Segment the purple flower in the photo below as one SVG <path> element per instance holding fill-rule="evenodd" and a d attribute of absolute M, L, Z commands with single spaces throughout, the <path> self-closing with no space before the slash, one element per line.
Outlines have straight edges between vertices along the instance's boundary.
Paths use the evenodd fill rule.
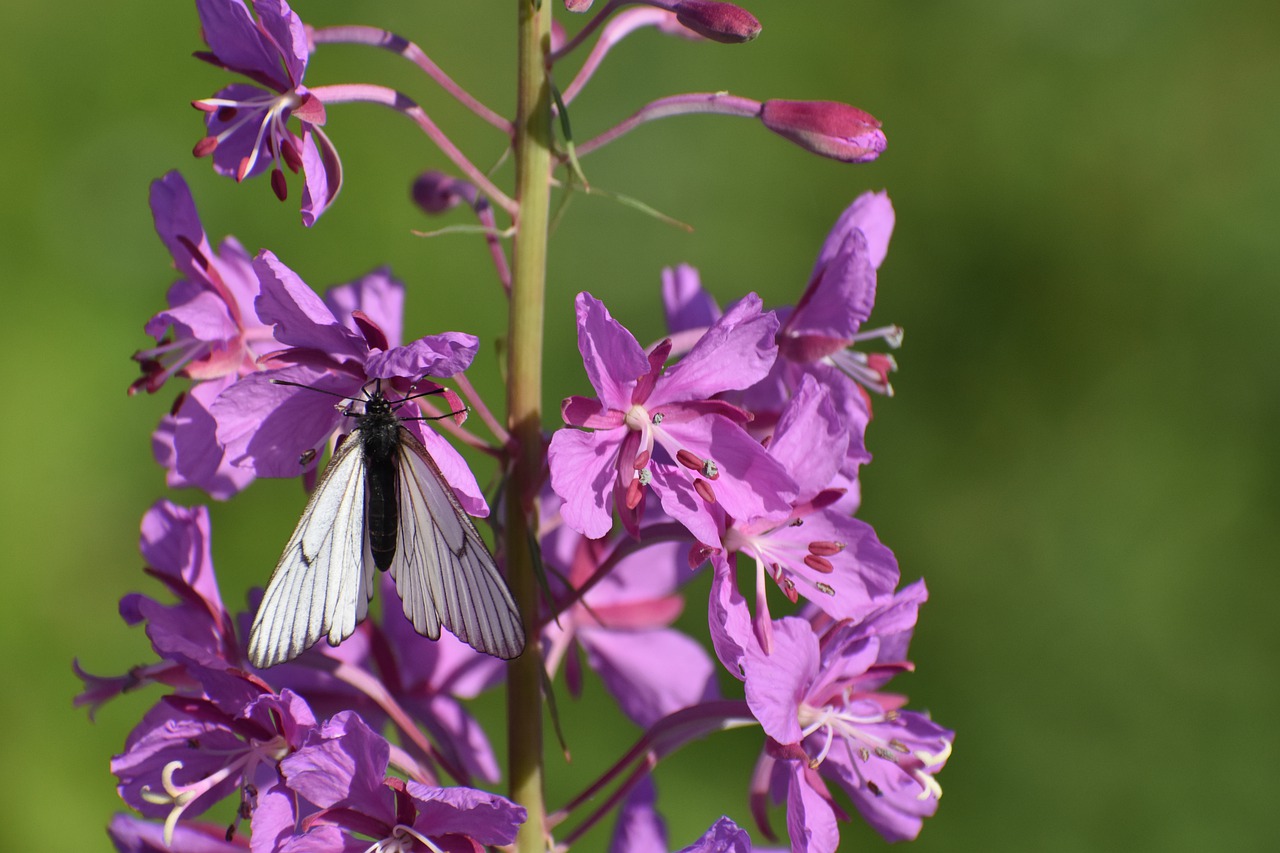
<path fill-rule="evenodd" d="M 806 375 L 778 422 L 767 451 L 791 474 L 799 489 L 790 513 L 786 518 L 724 519 L 723 547 L 729 552 L 746 554 L 755 560 L 757 581 L 755 632 L 766 652 L 770 651 L 770 618 L 765 589 L 766 571 L 794 604 L 801 594 L 834 619 L 855 618 L 867 612 L 877 599 L 892 593 L 900 578 L 893 552 L 881 544 L 870 526 L 833 507 L 844 491 L 831 487 L 845 458 L 849 431 L 828 390 Z"/>
<path fill-rule="evenodd" d="M 577 650 L 585 651 L 588 665 L 597 673 L 624 713 L 640 726 L 647 727 L 668 714 L 717 696 L 713 664 L 700 644 L 670 626 L 683 610 L 684 600 L 677 588 L 688 575 L 687 543 L 664 542 L 631 551 L 632 540 L 590 540 L 563 524 L 541 539 L 544 561 L 569 583 L 564 593 L 575 602 L 558 612 L 544 629 L 546 666 L 550 677 L 563 660 L 570 692 L 578 696 L 582 682 Z M 544 517 L 554 517 L 557 500 L 548 496 L 543 502 Z M 578 591 L 589 581 L 594 584 L 584 594 Z"/>
<path fill-rule="evenodd" d="M 195 486 L 220 499 L 228 498 L 252 481 L 252 472 L 230 464 L 214 438 L 214 422 L 208 410 L 213 398 L 237 378 L 256 371 L 256 358 L 280 348 L 253 309 L 259 286 L 249 256 L 235 239 L 227 236 L 215 253 L 205 234 L 188 187 L 177 172 L 171 172 L 151 184 L 150 201 L 156 229 L 172 256 L 181 279 L 170 288 L 167 299 L 170 307 L 153 317 L 144 328 L 157 341 L 157 346 L 134 353 L 144 374 L 130 386 L 130 394 L 143 390 L 153 394 L 173 375 L 191 378 L 197 383 L 177 399 L 171 413 L 163 418 L 153 440 L 156 458 L 167 469 L 169 486 L 176 488 Z"/>
<path fill-rule="evenodd" d="M 335 432 L 349 430 L 350 421 L 334 403 L 334 396 L 363 402 L 367 385 L 377 379 L 388 396 L 408 394 L 424 376 L 449 377 L 469 367 L 479 343 L 474 336 L 453 332 L 421 338 L 405 346 L 398 346 L 403 287 L 385 271 L 374 272 L 355 283 L 333 288 L 323 301 L 290 269 L 269 252 L 262 252 L 253 262 L 262 288 L 256 306 L 262 321 L 274 324 L 275 338 L 286 346 L 264 363 L 269 369 L 252 374 L 226 389 L 210 407 L 217 422 L 217 438 L 235 464 L 247 466 L 259 477 L 290 477 L 306 471 Z M 413 420 L 404 423 L 426 446 L 468 513 L 487 516 L 488 508 L 467 464 L 448 442 Z M 307 387 L 276 384 L 278 379 Z"/>
<path fill-rule="evenodd" d="M 434 788 L 418 782 L 386 777 L 390 746 L 354 714 L 340 714 L 321 728 L 320 735 L 281 763 L 281 769 L 292 791 L 322 809 L 302 820 L 303 833 L 290 841 L 286 849 L 296 853 L 358 849 L 416 849 L 415 838 L 427 849 L 472 849 L 476 845 L 510 844 L 527 815 L 524 809 L 496 795 L 468 788 Z"/>
<path fill-rule="evenodd" d="M 311 227 L 337 195 L 342 183 L 341 165 L 335 148 L 319 127 L 325 123 L 324 105 L 302 84 L 310 52 L 308 33 L 298 15 L 282 0 L 258 0 L 254 4 L 257 21 L 242 0 L 197 0 L 197 8 L 210 53 L 197 55 L 215 65 L 246 76 L 260 85 L 237 83 L 220 90 L 213 97 L 193 102 L 194 107 L 206 113 L 207 134 L 193 149 L 197 157 L 212 154 L 215 171 L 240 181 L 271 168 L 271 187 L 280 200 L 287 198 L 287 185 L 281 163 L 291 171 L 305 174 L 301 216 L 305 225 Z M 301 137 L 287 129 L 290 116 L 300 120 Z"/>
<path fill-rule="evenodd" d="M 570 397 L 561 408 L 565 423 L 592 431 L 561 429 L 553 436 L 548 454 L 552 487 L 565 500 L 561 512 L 567 525 L 592 539 L 602 537 L 611 527 L 610 504 L 616 504 L 627 531 L 637 533 L 644 492 L 651 487 L 667 514 L 684 524 L 700 540 L 712 542 L 717 535 L 704 510 L 707 503 L 718 503 L 734 517 L 755 517 L 786 512 L 796 488 L 784 470 L 741 427 L 750 418 L 744 410 L 711 398 L 721 392 L 749 387 L 765 375 L 775 359 L 776 319 L 761 310 L 760 298 L 751 293 L 707 330 L 682 360 L 663 372 L 672 345 L 669 339 L 658 344 L 647 355 L 633 336 L 591 294 L 580 293 L 577 300 L 579 348 L 598 399 Z"/>
<path fill-rule="evenodd" d="M 188 666 L 221 669 L 240 666 L 240 654 L 231 618 L 222 605 L 211 561 L 208 512 L 205 507 L 185 508 L 160 500 L 143 516 L 140 548 L 147 565 L 146 572 L 166 585 L 179 600 L 174 604 L 163 604 L 139 593 L 127 594 L 120 602 L 120 614 L 129 625 L 145 622 L 147 635 L 162 661 L 135 667 L 122 677 L 104 678 L 86 674 L 76 662 L 75 671 L 84 681 L 87 689 L 74 699 L 76 705 L 88 704 L 92 711 L 107 700 L 148 683 L 160 683 L 189 692 L 198 690 L 197 682 L 188 671 Z"/>
<path fill-rule="evenodd" d="M 838 621 L 819 636 L 807 620 L 790 617 L 775 622 L 773 654 L 749 646 L 744 657 L 746 701 L 771 740 L 758 765 L 752 792 L 758 817 L 764 814 L 764 793 L 787 802 L 792 849 L 824 853 L 837 849 L 839 813 L 823 783 L 823 778 L 841 786 L 865 819 L 888 840 L 913 839 L 919 832 L 923 818 L 935 812 L 941 789 L 934 777 L 948 759 L 955 734 L 918 713 L 901 710 L 906 698 L 876 691 L 895 673 L 911 668 L 904 655 L 918 605 L 926 597 L 922 583 L 917 582 L 861 622 Z"/>
<path fill-rule="evenodd" d="M 205 672 L 204 681 L 211 698 L 168 696 L 154 707 L 128 737 L 125 752 L 112 760 L 111 770 L 118 778 L 121 797 L 145 816 L 165 818 L 165 841 L 171 841 L 178 819 L 198 815 L 238 789 L 241 798 L 240 817 L 253 816 L 259 799 L 281 783 L 275 765 L 290 751 L 300 746 L 316 722 L 301 698 L 287 691 L 276 697 L 243 677 Z"/>
<path fill-rule="evenodd" d="M 868 331 L 860 329 L 873 309 L 876 292 L 876 272 L 886 255 L 896 216 L 886 192 L 867 192 L 857 198 L 840 216 L 821 247 L 806 291 L 784 321 L 778 335 L 780 357 L 796 364 L 828 363 L 868 389 L 891 395 L 888 374 L 897 368 L 891 356 L 882 353 L 866 354 L 849 349 L 857 343 L 880 338 L 895 347 L 901 343 L 902 328 L 894 326 Z"/>

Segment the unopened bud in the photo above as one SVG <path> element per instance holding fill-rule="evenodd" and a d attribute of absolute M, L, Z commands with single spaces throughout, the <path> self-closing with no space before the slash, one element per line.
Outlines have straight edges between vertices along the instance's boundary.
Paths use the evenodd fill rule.
<path fill-rule="evenodd" d="M 425 212 L 430 215 L 440 214 L 463 202 L 473 204 L 477 196 L 476 188 L 467 182 L 438 171 L 431 170 L 423 173 L 415 180 L 411 192 L 414 202 Z"/>
<path fill-rule="evenodd" d="M 731 3 L 714 0 L 684 0 L 676 5 L 674 9 L 678 21 L 687 28 L 710 40 L 730 44 L 747 42 L 757 37 L 761 30 L 761 23 L 747 11 Z"/>
<path fill-rule="evenodd" d="M 853 163 L 865 162 L 875 159 L 885 148 L 886 140 L 879 121 L 869 114 L 849 105 L 837 102 L 772 100 L 764 102 L 760 115 L 761 120 L 767 128 L 814 153 L 844 162 Z"/>

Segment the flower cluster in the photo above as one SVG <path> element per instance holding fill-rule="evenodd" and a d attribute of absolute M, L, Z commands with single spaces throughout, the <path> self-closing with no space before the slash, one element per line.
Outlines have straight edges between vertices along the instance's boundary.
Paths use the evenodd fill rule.
<path fill-rule="evenodd" d="M 645 347 L 606 307 L 607 295 L 576 295 L 577 340 L 592 393 L 563 400 L 560 429 L 528 435 L 514 411 L 501 418 L 465 376 L 481 346 L 473 335 L 448 331 L 405 340 L 402 316 L 407 287 L 383 268 L 319 294 L 269 249 L 252 254 L 231 236 L 213 248 L 182 176 L 172 171 L 151 185 L 153 221 L 178 270 L 165 307 L 144 326 L 156 344 L 134 355 L 142 373 L 129 392 L 157 393 L 176 377 L 186 382 L 151 438 L 168 483 L 227 501 L 262 477 L 298 477 L 315 494 L 281 562 L 292 585 L 248 594 L 248 613 L 226 609 L 214 574 L 208 509 L 158 501 L 142 518 L 141 549 L 148 575 L 170 591 L 167 601 L 133 592 L 119 603 L 125 623 L 143 626 L 156 657 L 114 677 L 79 673 L 90 712 L 123 692 L 156 685 L 164 691 L 110 763 L 121 797 L 137 814 L 116 817 L 108 830 L 119 850 L 477 851 L 490 844 L 565 850 L 617 808 L 612 850 L 635 853 L 670 850 L 652 769 L 689 741 L 741 726 L 758 729 L 761 752 L 753 775 L 738 782 L 761 832 L 772 840 L 770 810 L 784 804 L 791 851 L 834 852 L 849 803 L 887 840 L 913 839 L 936 808 L 954 735 L 884 689 L 894 675 L 913 668 L 906 651 L 925 592 L 922 580 L 902 587 L 896 557 L 858 513 L 872 393 L 888 395 L 901 328 L 866 328 L 895 221 L 887 193 L 863 193 L 836 220 L 793 307 L 770 306 L 753 292 L 722 308 L 688 265 L 662 271 L 660 295 L 669 335 Z M 311 28 L 282 0 L 195 0 L 210 63 L 247 79 L 194 102 L 206 125 L 194 153 L 237 182 L 266 172 L 278 199 L 289 197 L 287 172 L 303 173 L 302 218 L 309 227 L 337 197 L 343 172 L 325 127 L 331 107 L 356 100 L 384 105 L 414 121 L 461 175 L 427 171 L 414 182 L 411 198 L 429 216 L 467 207 L 480 225 L 445 227 L 483 236 L 503 295 L 514 297 L 523 282 L 503 239 L 528 239 L 525 196 L 508 197 L 405 94 L 373 84 L 304 85 L 312 60 L 325 45 L 344 42 L 397 52 L 516 146 L 535 123 L 506 119 L 479 103 L 406 38 L 367 26 Z M 706 112 L 750 118 L 808 151 L 845 163 L 874 160 L 886 143 L 878 121 L 858 108 L 834 102 L 749 99 L 720 92 L 663 97 L 582 143 L 569 137 L 568 112 L 614 45 L 642 29 L 701 42 L 742 44 L 762 29 L 746 9 L 716 0 L 609 0 L 571 37 L 547 24 L 542 65 L 553 94 L 544 125 L 560 127 L 545 182 L 588 190 L 579 159 L 652 119 Z M 466 571 L 515 572 L 530 567 L 515 595 L 527 641 L 514 667 L 533 666 L 533 694 L 511 695 L 512 713 L 540 714 L 543 688 L 560 676 L 574 697 L 592 672 L 641 735 L 597 780 L 557 810 L 478 789 L 502 781 L 497 756 L 467 702 L 504 681 L 509 666 L 459 639 L 438 626 L 483 626 L 498 598 L 480 598 Z M 489 516 L 487 496 L 461 454 L 440 432 L 497 461 L 506 521 L 495 522 L 492 559 L 469 517 Z M 250 625 L 265 613 L 298 630 L 280 656 L 251 654 Z M 685 851 L 749 851 L 749 833 L 724 816 Z M 688 582 L 706 574 L 705 629 L 687 633 Z M 562 91 L 554 75 L 594 35 L 593 47 Z M 399 506 L 405 479 L 429 478 L 418 507 Z M 360 431 L 378 405 L 395 413 L 382 434 Z M 229 825 L 210 822 L 209 809 L 229 798 L 235 805 Z M 341 600 L 343 631 L 318 630 Z M 336 468 L 350 473 L 342 489 L 325 490 Z M 406 447 L 404 469 L 379 442 Z M 565 0 L 568 12 L 588 12 L 591 0 Z M 385 587 L 381 609 L 366 608 L 376 586 Z M 392 607 L 396 589 L 422 596 Z M 474 411 L 487 434 L 466 424 Z"/>

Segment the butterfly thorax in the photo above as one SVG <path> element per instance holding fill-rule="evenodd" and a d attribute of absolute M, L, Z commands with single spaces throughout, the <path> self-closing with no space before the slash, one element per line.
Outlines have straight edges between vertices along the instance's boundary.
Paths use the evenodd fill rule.
<path fill-rule="evenodd" d="M 358 432 L 365 463 L 366 485 L 366 519 L 370 551 L 378 568 L 384 570 L 389 568 L 396 552 L 398 521 L 397 476 L 398 467 L 395 462 L 395 455 L 399 448 L 401 426 L 388 401 L 376 391 L 366 405 L 365 414 L 361 416 Z"/>

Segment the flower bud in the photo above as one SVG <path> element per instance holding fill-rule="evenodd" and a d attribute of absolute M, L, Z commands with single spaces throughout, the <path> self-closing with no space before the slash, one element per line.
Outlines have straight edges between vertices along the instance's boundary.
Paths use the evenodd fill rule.
<path fill-rule="evenodd" d="M 714 0 L 685 0 L 676 4 L 674 9 L 678 21 L 687 28 L 708 39 L 723 43 L 741 43 L 752 40 L 758 36 L 761 30 L 761 23 L 747 11 L 731 3 Z"/>
<path fill-rule="evenodd" d="M 760 115 L 763 124 L 769 129 L 814 153 L 844 162 L 854 163 L 872 161 L 885 149 L 886 141 L 880 122 L 868 113 L 843 103 L 822 101 L 799 101 L 771 100 L 764 103 Z"/>
<path fill-rule="evenodd" d="M 589 10 L 592 4 L 593 0 L 564 0 L 564 4 L 567 11 L 578 13 L 584 13 Z"/>
<path fill-rule="evenodd" d="M 463 202 L 473 206 L 478 195 L 476 188 L 467 182 L 433 170 L 422 173 L 414 182 L 411 193 L 415 204 L 426 213 L 430 215 L 440 214 Z"/>

